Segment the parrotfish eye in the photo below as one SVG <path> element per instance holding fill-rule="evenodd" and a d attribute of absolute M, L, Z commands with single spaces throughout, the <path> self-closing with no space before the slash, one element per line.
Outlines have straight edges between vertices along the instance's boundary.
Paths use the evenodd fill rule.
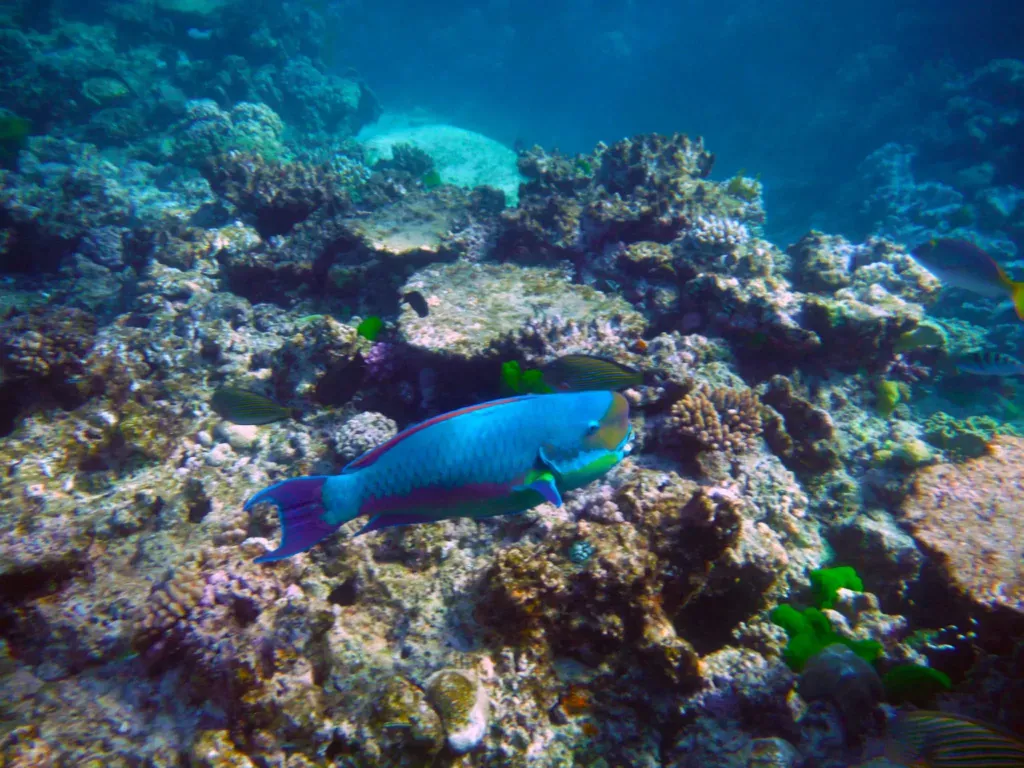
<path fill-rule="evenodd" d="M 596 434 L 600 428 L 600 423 L 596 421 L 591 421 L 588 425 L 586 433 L 589 436 Z"/>

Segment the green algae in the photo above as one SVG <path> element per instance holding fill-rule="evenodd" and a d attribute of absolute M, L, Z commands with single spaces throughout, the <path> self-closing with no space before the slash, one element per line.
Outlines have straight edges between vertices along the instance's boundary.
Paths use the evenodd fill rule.
<path fill-rule="evenodd" d="M 952 460 L 959 461 L 970 458 L 977 458 L 987 453 L 988 445 L 995 436 L 1003 434 L 1020 436 L 1020 432 L 1015 427 L 987 416 L 972 416 L 961 420 L 941 411 L 929 416 L 924 426 L 924 436 L 929 443 L 947 452 Z"/>
<path fill-rule="evenodd" d="M 754 202 L 758 197 L 761 190 L 760 175 L 751 180 L 745 177 L 745 169 L 741 168 L 734 177 L 727 182 L 726 189 L 727 193 L 733 196 L 749 202 Z"/>
<path fill-rule="evenodd" d="M 858 656 L 868 662 L 874 662 L 882 653 L 882 645 L 874 640 L 857 641 L 842 637 L 834 631 L 828 618 L 818 608 L 810 607 L 799 611 L 790 604 L 781 604 L 771 612 L 771 620 L 784 629 L 789 637 L 789 642 L 783 652 L 783 659 L 794 672 L 801 672 L 809 659 L 830 645 L 838 643 L 845 645 Z"/>
<path fill-rule="evenodd" d="M 893 347 L 894 351 L 900 353 L 922 348 L 933 347 L 945 348 L 949 342 L 946 332 L 939 326 L 929 323 L 922 323 L 913 330 L 906 332 L 899 337 Z"/>
<path fill-rule="evenodd" d="M 428 190 L 436 188 L 443 184 L 442 178 L 439 172 L 435 169 L 431 169 L 422 176 L 421 182 L 424 188 Z"/>
<path fill-rule="evenodd" d="M 907 466 L 913 467 L 922 466 L 931 462 L 934 457 L 933 453 L 927 444 L 921 440 L 916 438 L 912 438 L 903 441 L 898 444 L 894 452 L 894 457 L 901 463 Z"/>
<path fill-rule="evenodd" d="M 819 608 L 832 608 L 839 589 L 847 589 L 859 592 L 863 592 L 863 585 L 862 581 L 854 569 L 848 566 L 840 566 L 832 568 L 823 568 L 810 571 L 808 575 L 815 594 L 816 601 Z"/>
<path fill-rule="evenodd" d="M 379 316 L 371 315 L 362 320 L 357 327 L 357 334 L 372 342 L 378 338 L 384 326 L 383 320 Z"/>
<path fill-rule="evenodd" d="M 19 151 L 24 147 L 32 127 L 31 121 L 9 112 L 2 112 L 0 116 L 0 166 L 7 166 L 15 161 Z"/>
<path fill-rule="evenodd" d="M 897 382 L 890 380 L 882 379 L 877 382 L 875 389 L 875 407 L 877 412 L 884 418 L 889 418 L 902 399 L 901 387 Z"/>
<path fill-rule="evenodd" d="M 953 683 L 947 674 L 933 668 L 917 664 L 906 664 L 893 667 L 881 678 L 889 703 L 896 704 L 910 703 L 920 707 L 930 707 L 937 695 L 951 689 Z"/>
<path fill-rule="evenodd" d="M 874 662 L 882 652 L 881 644 L 873 640 L 858 641 L 840 636 L 834 631 L 828 618 L 821 610 L 832 608 L 839 589 L 863 592 L 863 583 L 854 569 L 848 565 L 811 570 L 808 575 L 813 589 L 816 606 L 800 610 L 789 604 L 781 604 L 771 612 L 770 619 L 784 629 L 790 637 L 782 657 L 794 672 L 800 672 L 810 658 L 832 644 L 843 644 L 867 662 Z"/>
<path fill-rule="evenodd" d="M 533 394 L 548 394 L 554 390 L 543 381 L 543 373 L 536 369 L 523 369 L 518 361 L 513 360 L 502 363 L 500 376 L 503 390 L 514 395 Z"/>

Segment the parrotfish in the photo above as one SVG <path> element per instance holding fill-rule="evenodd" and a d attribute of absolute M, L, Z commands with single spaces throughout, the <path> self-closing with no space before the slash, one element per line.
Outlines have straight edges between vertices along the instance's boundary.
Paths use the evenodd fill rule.
<path fill-rule="evenodd" d="M 277 549 L 256 559 L 256 563 L 279 560 L 307 550 L 349 521 L 365 515 L 370 518 L 356 535 L 391 527 L 461 517 L 479 518 L 521 512 L 546 501 L 561 506 L 563 493 L 594 481 L 622 461 L 632 436 L 627 400 L 619 393 L 605 391 L 520 396 L 473 405 L 414 425 L 348 464 L 340 474 L 302 477 L 287 480 L 262 490 L 245 504 L 246 511 L 265 501 L 277 505 L 282 529 L 282 540 Z"/>
<path fill-rule="evenodd" d="M 1001 266 L 981 248 L 966 240 L 944 238 L 931 240 L 915 248 L 911 254 L 918 263 L 945 284 L 992 298 L 1010 298 L 1019 317 L 1024 320 L 1024 283 L 1011 280 Z"/>

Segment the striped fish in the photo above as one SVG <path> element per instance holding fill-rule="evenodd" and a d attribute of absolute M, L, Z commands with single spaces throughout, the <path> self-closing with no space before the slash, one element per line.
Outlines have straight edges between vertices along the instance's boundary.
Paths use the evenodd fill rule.
<path fill-rule="evenodd" d="M 632 434 L 627 399 L 611 391 L 513 397 L 468 407 L 414 425 L 350 463 L 339 475 L 294 478 L 264 489 L 245 504 L 246 511 L 265 501 L 277 505 L 283 532 L 279 548 L 256 559 L 260 563 L 301 553 L 336 531 L 339 526 L 362 515 L 370 518 L 358 534 L 390 527 L 460 517 L 479 518 L 524 511 L 545 501 L 561 506 L 563 493 L 594 481 L 621 461 Z"/>
<path fill-rule="evenodd" d="M 977 375 L 994 376 L 1009 376 L 1024 375 L 1024 363 L 1008 355 L 990 351 L 984 351 L 965 356 L 956 360 L 956 366 L 960 372 Z"/>
<path fill-rule="evenodd" d="M 242 425 L 263 425 L 293 417 L 293 411 L 283 406 L 266 396 L 238 387 L 225 386 L 217 389 L 211 399 L 211 405 L 214 411 L 224 419 L 232 423 Z"/>
<path fill-rule="evenodd" d="M 570 354 L 558 358 L 544 366 L 542 370 L 544 382 L 557 392 L 573 392 L 602 390 L 613 391 L 643 385 L 644 377 L 642 372 L 606 358 L 583 354 Z"/>
<path fill-rule="evenodd" d="M 939 711 L 920 710 L 898 713 L 890 727 L 886 748 L 886 758 L 915 768 L 1024 768 L 1024 743 L 990 725 L 965 717 Z"/>

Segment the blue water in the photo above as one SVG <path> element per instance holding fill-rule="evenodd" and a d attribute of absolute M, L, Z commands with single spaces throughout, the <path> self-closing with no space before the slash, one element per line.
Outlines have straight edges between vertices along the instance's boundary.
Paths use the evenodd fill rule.
<path fill-rule="evenodd" d="M 765 180 L 769 231 L 785 239 L 805 232 L 809 225 L 863 235 L 842 209 L 828 209 L 868 152 L 890 141 L 904 141 L 943 100 L 941 85 L 951 73 L 967 72 L 993 59 L 1024 56 L 1024 14 L 1013 0 L 980 3 L 870 0 L 856 3 L 814 2 L 810 0 L 637 2 L 454 2 L 425 6 L 400 2 L 338 3 L 340 63 L 353 65 L 369 79 L 388 107 L 430 109 L 512 146 L 516 141 L 577 152 L 636 133 L 681 131 L 703 136 L 717 157 L 715 176 L 724 178 L 743 168 Z"/>

